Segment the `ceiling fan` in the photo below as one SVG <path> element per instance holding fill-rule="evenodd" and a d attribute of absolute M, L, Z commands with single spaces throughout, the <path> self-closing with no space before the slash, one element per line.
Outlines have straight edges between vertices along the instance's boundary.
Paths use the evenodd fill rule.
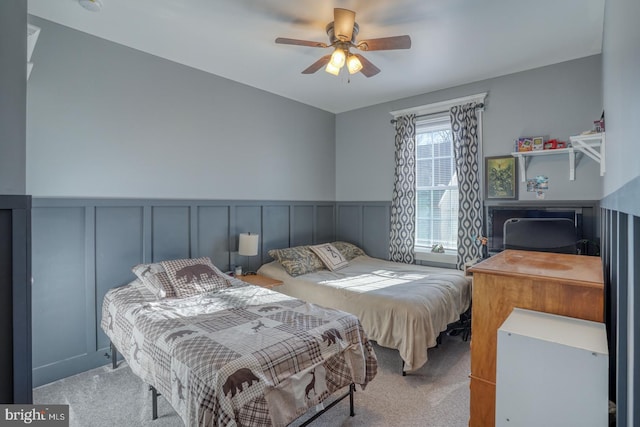
<path fill-rule="evenodd" d="M 360 72 L 367 77 L 371 77 L 379 73 L 381 70 L 360 54 L 350 52 L 351 48 L 363 51 L 406 49 L 411 48 L 411 40 L 408 35 L 396 36 L 356 41 L 356 37 L 359 31 L 359 27 L 355 20 L 355 11 L 335 7 L 334 12 L 334 21 L 326 25 L 326 31 L 329 38 L 329 43 L 318 42 L 279 37 L 274 41 L 279 44 L 284 44 L 323 48 L 334 47 L 334 52 L 321 58 L 302 71 L 302 74 L 312 74 L 324 66 L 326 72 L 337 76 L 345 64 L 350 74 Z"/>

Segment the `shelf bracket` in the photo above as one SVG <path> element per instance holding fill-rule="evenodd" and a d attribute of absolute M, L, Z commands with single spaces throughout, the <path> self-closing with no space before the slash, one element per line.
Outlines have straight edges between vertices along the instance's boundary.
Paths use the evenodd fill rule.
<path fill-rule="evenodd" d="M 600 176 L 603 176 L 605 172 L 605 134 L 584 135 L 571 137 L 570 138 L 573 148 L 583 153 L 600 164 Z M 594 149 L 599 146 L 599 150 Z"/>
<path fill-rule="evenodd" d="M 528 158 L 519 154 L 515 154 L 517 155 L 513 155 L 516 157 L 519 169 L 520 179 L 522 183 L 526 182 L 527 159 Z"/>
<path fill-rule="evenodd" d="M 575 181 L 575 152 L 573 148 L 569 148 L 569 180 L 573 181 L 574 179 Z"/>

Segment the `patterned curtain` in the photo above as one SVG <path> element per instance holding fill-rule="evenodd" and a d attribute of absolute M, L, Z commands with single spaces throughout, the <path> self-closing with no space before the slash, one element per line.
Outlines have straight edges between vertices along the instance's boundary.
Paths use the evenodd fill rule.
<path fill-rule="evenodd" d="M 415 220 L 416 176 L 415 141 L 416 137 L 415 114 L 398 117 L 396 121 L 395 152 L 395 170 L 393 194 L 391 208 L 390 255 L 391 261 L 413 264 L 415 259 L 414 245 L 415 237 Z"/>
<path fill-rule="evenodd" d="M 465 262 L 477 258 L 481 258 L 481 249 L 476 240 L 478 236 L 482 236 L 482 205 L 479 180 L 477 118 L 476 108 L 478 107 L 476 102 L 452 107 L 450 113 L 459 190 L 458 234 L 457 245 L 458 249 L 457 260 L 457 268 L 463 270 Z"/>

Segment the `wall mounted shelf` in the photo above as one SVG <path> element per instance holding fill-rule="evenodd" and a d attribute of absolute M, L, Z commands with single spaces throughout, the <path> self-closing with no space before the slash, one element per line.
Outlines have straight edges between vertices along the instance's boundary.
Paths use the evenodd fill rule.
<path fill-rule="evenodd" d="M 519 152 L 514 152 L 510 154 L 517 159 L 520 173 L 521 182 L 526 182 L 527 178 L 526 173 L 528 165 L 527 159 L 532 157 L 554 155 L 560 155 L 567 154 L 569 159 L 569 180 L 575 180 L 575 168 L 576 162 L 575 160 L 576 152 L 583 153 L 600 164 L 600 176 L 603 176 L 605 172 L 605 133 L 590 134 L 573 136 L 570 137 L 571 147 L 560 149 Z"/>

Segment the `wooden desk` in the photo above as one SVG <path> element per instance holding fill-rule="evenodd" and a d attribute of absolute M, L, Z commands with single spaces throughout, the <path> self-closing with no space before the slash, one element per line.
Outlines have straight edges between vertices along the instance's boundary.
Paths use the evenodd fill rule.
<path fill-rule="evenodd" d="M 470 416 L 469 427 L 485 427 L 495 425 L 495 398 L 497 330 L 516 307 L 600 322 L 604 319 L 604 291 L 602 265 L 599 257 L 510 250 L 506 250 L 477 264 L 470 269 L 474 279 L 472 299 L 472 340 L 471 349 Z"/>
<path fill-rule="evenodd" d="M 246 275 L 238 276 L 237 278 L 243 281 L 248 283 L 266 288 L 271 289 L 277 286 L 282 285 L 283 282 L 279 280 L 270 278 L 259 274 L 254 274 L 250 275 Z"/>

